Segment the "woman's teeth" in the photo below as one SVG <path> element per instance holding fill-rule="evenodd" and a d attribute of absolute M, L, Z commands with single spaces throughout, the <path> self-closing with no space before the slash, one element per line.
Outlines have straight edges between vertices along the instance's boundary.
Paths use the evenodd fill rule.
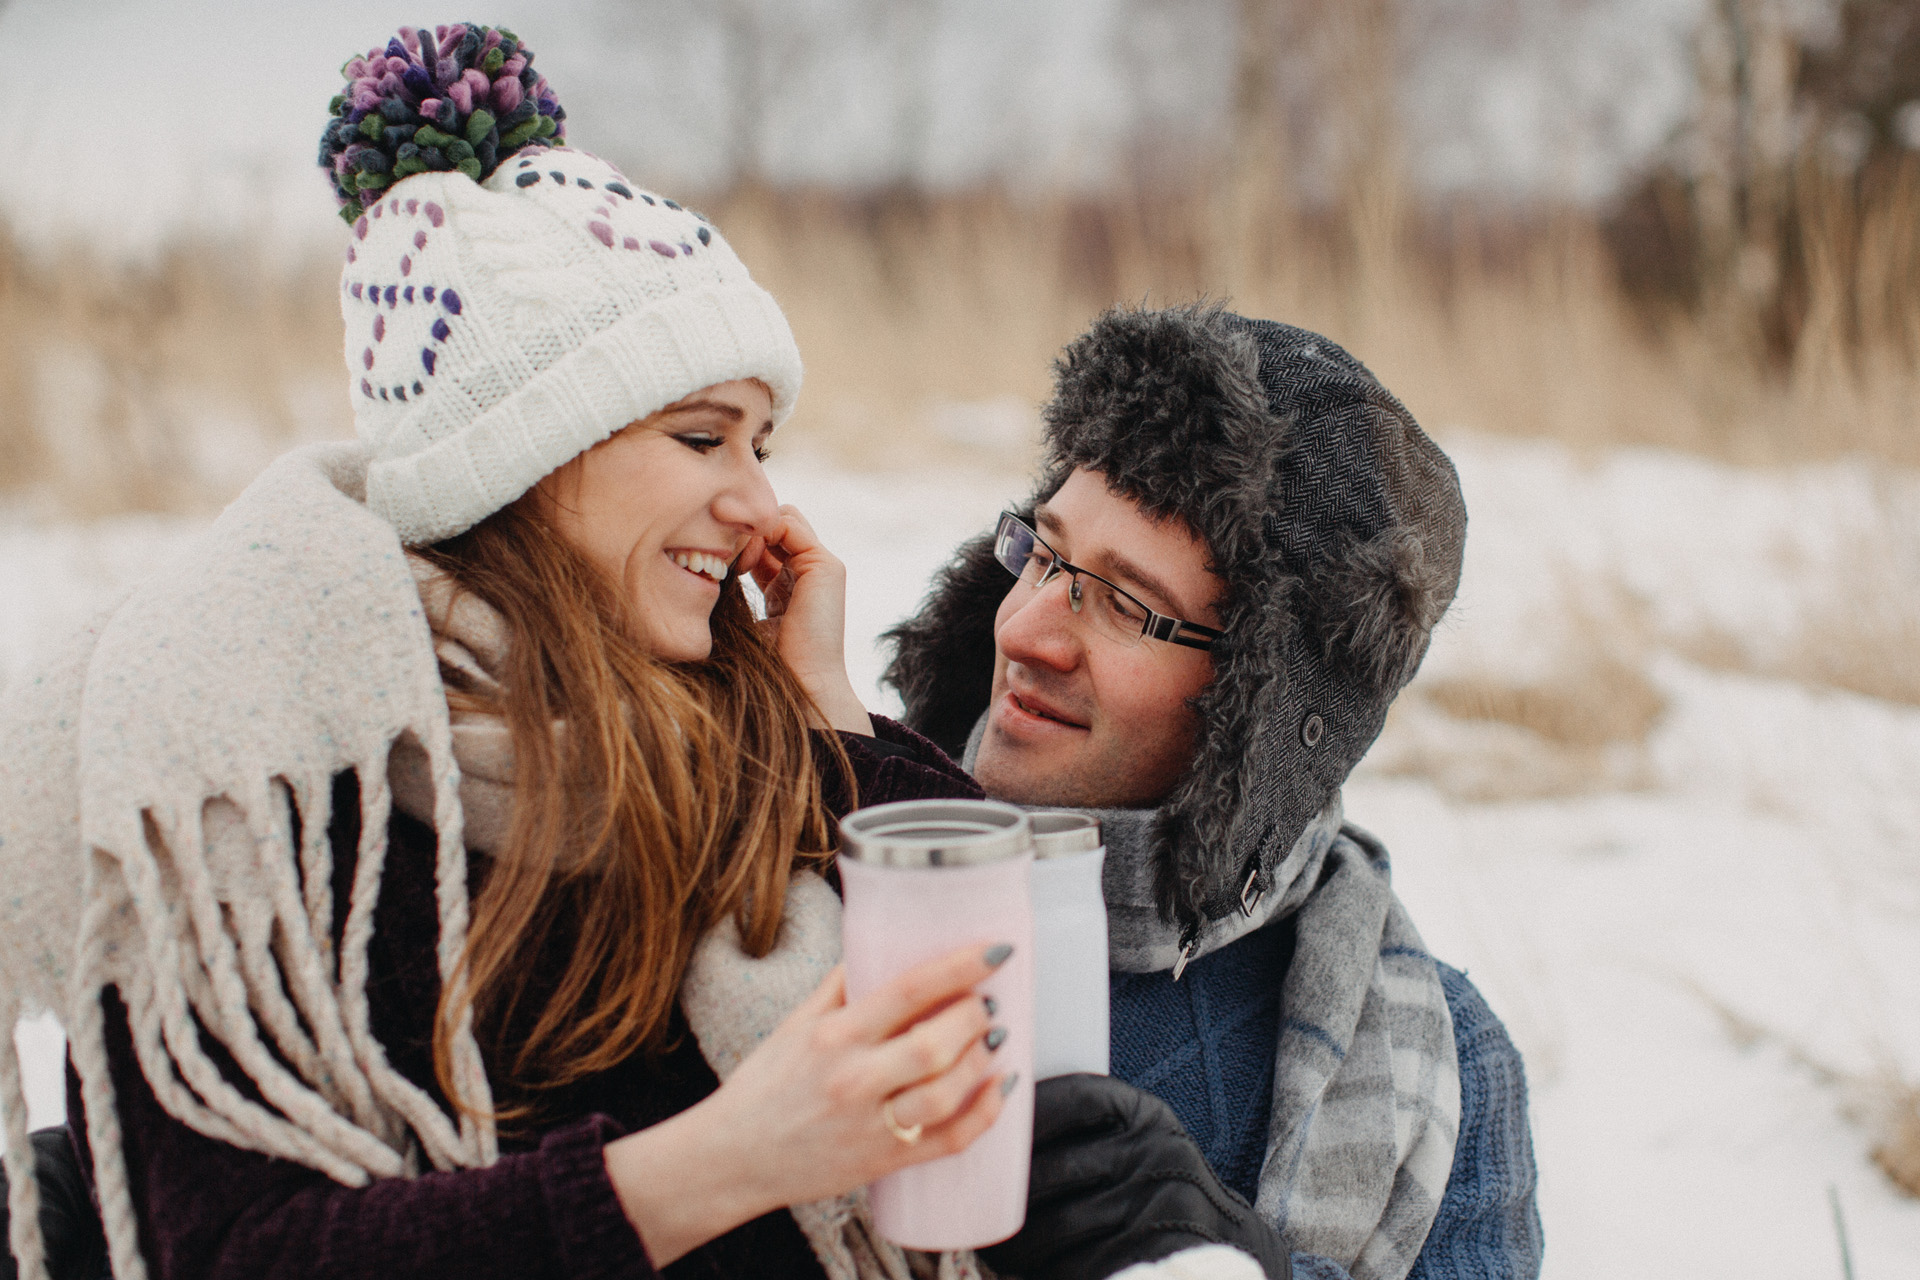
<path fill-rule="evenodd" d="M 674 563 L 680 567 L 718 582 L 724 581 L 729 563 L 720 557 L 712 554 L 698 551 L 674 551 L 669 553 Z"/>

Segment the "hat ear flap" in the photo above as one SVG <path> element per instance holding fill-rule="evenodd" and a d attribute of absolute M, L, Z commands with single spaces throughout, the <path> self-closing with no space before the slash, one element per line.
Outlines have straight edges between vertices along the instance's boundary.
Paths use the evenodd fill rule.
<path fill-rule="evenodd" d="M 991 532 L 968 540 L 936 576 L 929 593 L 914 615 L 885 632 L 882 639 L 895 653 L 881 680 L 898 691 L 904 704 L 903 721 L 958 759 L 977 720 L 989 705 L 995 663 L 994 618 L 1014 580 L 995 557 Z M 1018 513 L 1031 521 L 1031 503 Z"/>
<path fill-rule="evenodd" d="M 1432 628 L 1444 613 L 1452 597 L 1450 576 L 1431 564 L 1417 532 L 1399 525 L 1368 541 L 1347 540 L 1312 572 L 1306 598 L 1312 600 L 1326 659 L 1362 677 L 1378 694 L 1390 697 L 1413 678 L 1426 652 Z"/>

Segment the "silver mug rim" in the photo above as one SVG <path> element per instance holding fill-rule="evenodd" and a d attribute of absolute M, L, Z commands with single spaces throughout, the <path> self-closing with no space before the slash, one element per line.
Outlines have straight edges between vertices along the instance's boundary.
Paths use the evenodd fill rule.
<path fill-rule="evenodd" d="M 986 865 L 1030 854 L 1035 849 L 1029 815 L 1012 805 L 990 800 L 947 799 L 898 801 L 855 810 L 840 821 L 842 855 L 865 865 L 900 867 L 950 867 Z"/>

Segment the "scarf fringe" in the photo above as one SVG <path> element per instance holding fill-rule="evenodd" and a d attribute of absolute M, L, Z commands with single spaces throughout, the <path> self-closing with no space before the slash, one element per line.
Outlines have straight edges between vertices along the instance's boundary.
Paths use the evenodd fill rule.
<path fill-rule="evenodd" d="M 20 1058 L 16 1046 L 0 1046 L 0 1110 L 5 1112 L 4 1166 L 7 1173 L 10 1247 L 18 1263 L 20 1274 L 28 1280 L 47 1280 L 43 1237 L 39 1222 L 40 1197 L 35 1173 L 35 1157 L 28 1131 Z M 12 1001 L 1 1011 L 5 1026 L 11 1029 L 17 1021 L 17 1002 Z"/>
<path fill-rule="evenodd" d="M 12 762 L 0 766 L 8 875 L 26 888 L 25 930 L 0 949 L 0 1006 L 12 1017 L 36 1004 L 59 1012 L 81 1087 L 112 1268 L 124 1280 L 146 1276 L 107 1056 L 102 994 L 114 986 L 125 1002 L 135 1058 L 164 1111 L 206 1137 L 313 1168 L 342 1184 L 494 1162 L 493 1100 L 469 1013 L 454 1027 L 452 1081 L 464 1107 L 454 1117 L 393 1067 L 371 1028 L 368 949 L 386 861 L 390 757 L 402 741 L 425 757 L 436 833 L 436 968 L 455 1008 L 470 916 L 458 762 L 421 602 L 396 534 L 363 506 L 365 448 L 349 444 L 298 449 L 272 465 L 221 517 L 182 570 L 155 579 L 75 638 L 43 676 L 8 690 L 6 727 Z M 18 1055 L 0 1055 L 12 1246 L 27 1280 L 46 1280 Z M 361 840 L 337 947 L 331 839 L 334 777 L 350 768 L 358 775 Z M 255 1102 L 223 1076 L 202 1043 L 203 1032 L 221 1044 L 259 1094 Z"/>

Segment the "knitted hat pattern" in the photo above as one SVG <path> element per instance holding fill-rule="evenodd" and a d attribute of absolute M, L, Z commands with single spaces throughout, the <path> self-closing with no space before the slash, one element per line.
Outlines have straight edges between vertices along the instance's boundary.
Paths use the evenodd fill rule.
<path fill-rule="evenodd" d="M 457 170 L 480 182 L 494 171 L 500 159 L 531 142 L 564 140 L 566 114 L 543 77 L 532 70 L 533 54 L 510 31 L 464 23 L 427 30 L 403 28 L 386 46 L 350 60 L 341 68 L 349 87 L 331 101 L 332 119 L 323 133 L 318 163 L 331 172 L 343 219 L 351 223 L 360 210 L 378 202 L 382 189 L 417 172 Z"/>
<path fill-rule="evenodd" d="M 323 137 L 322 158 L 353 225 L 340 287 L 357 434 L 372 448 L 366 501 L 413 546 L 450 538 L 518 498 L 547 474 L 625 426 L 710 385 L 755 377 L 769 386 L 775 423 L 789 415 L 801 382 L 800 357 L 784 315 L 707 220 L 666 197 L 638 188 L 604 160 L 570 148 L 540 144 L 563 137 L 564 110 L 531 68 L 532 54 L 509 33 L 468 24 L 408 32 L 343 69 L 352 81 Z"/>

